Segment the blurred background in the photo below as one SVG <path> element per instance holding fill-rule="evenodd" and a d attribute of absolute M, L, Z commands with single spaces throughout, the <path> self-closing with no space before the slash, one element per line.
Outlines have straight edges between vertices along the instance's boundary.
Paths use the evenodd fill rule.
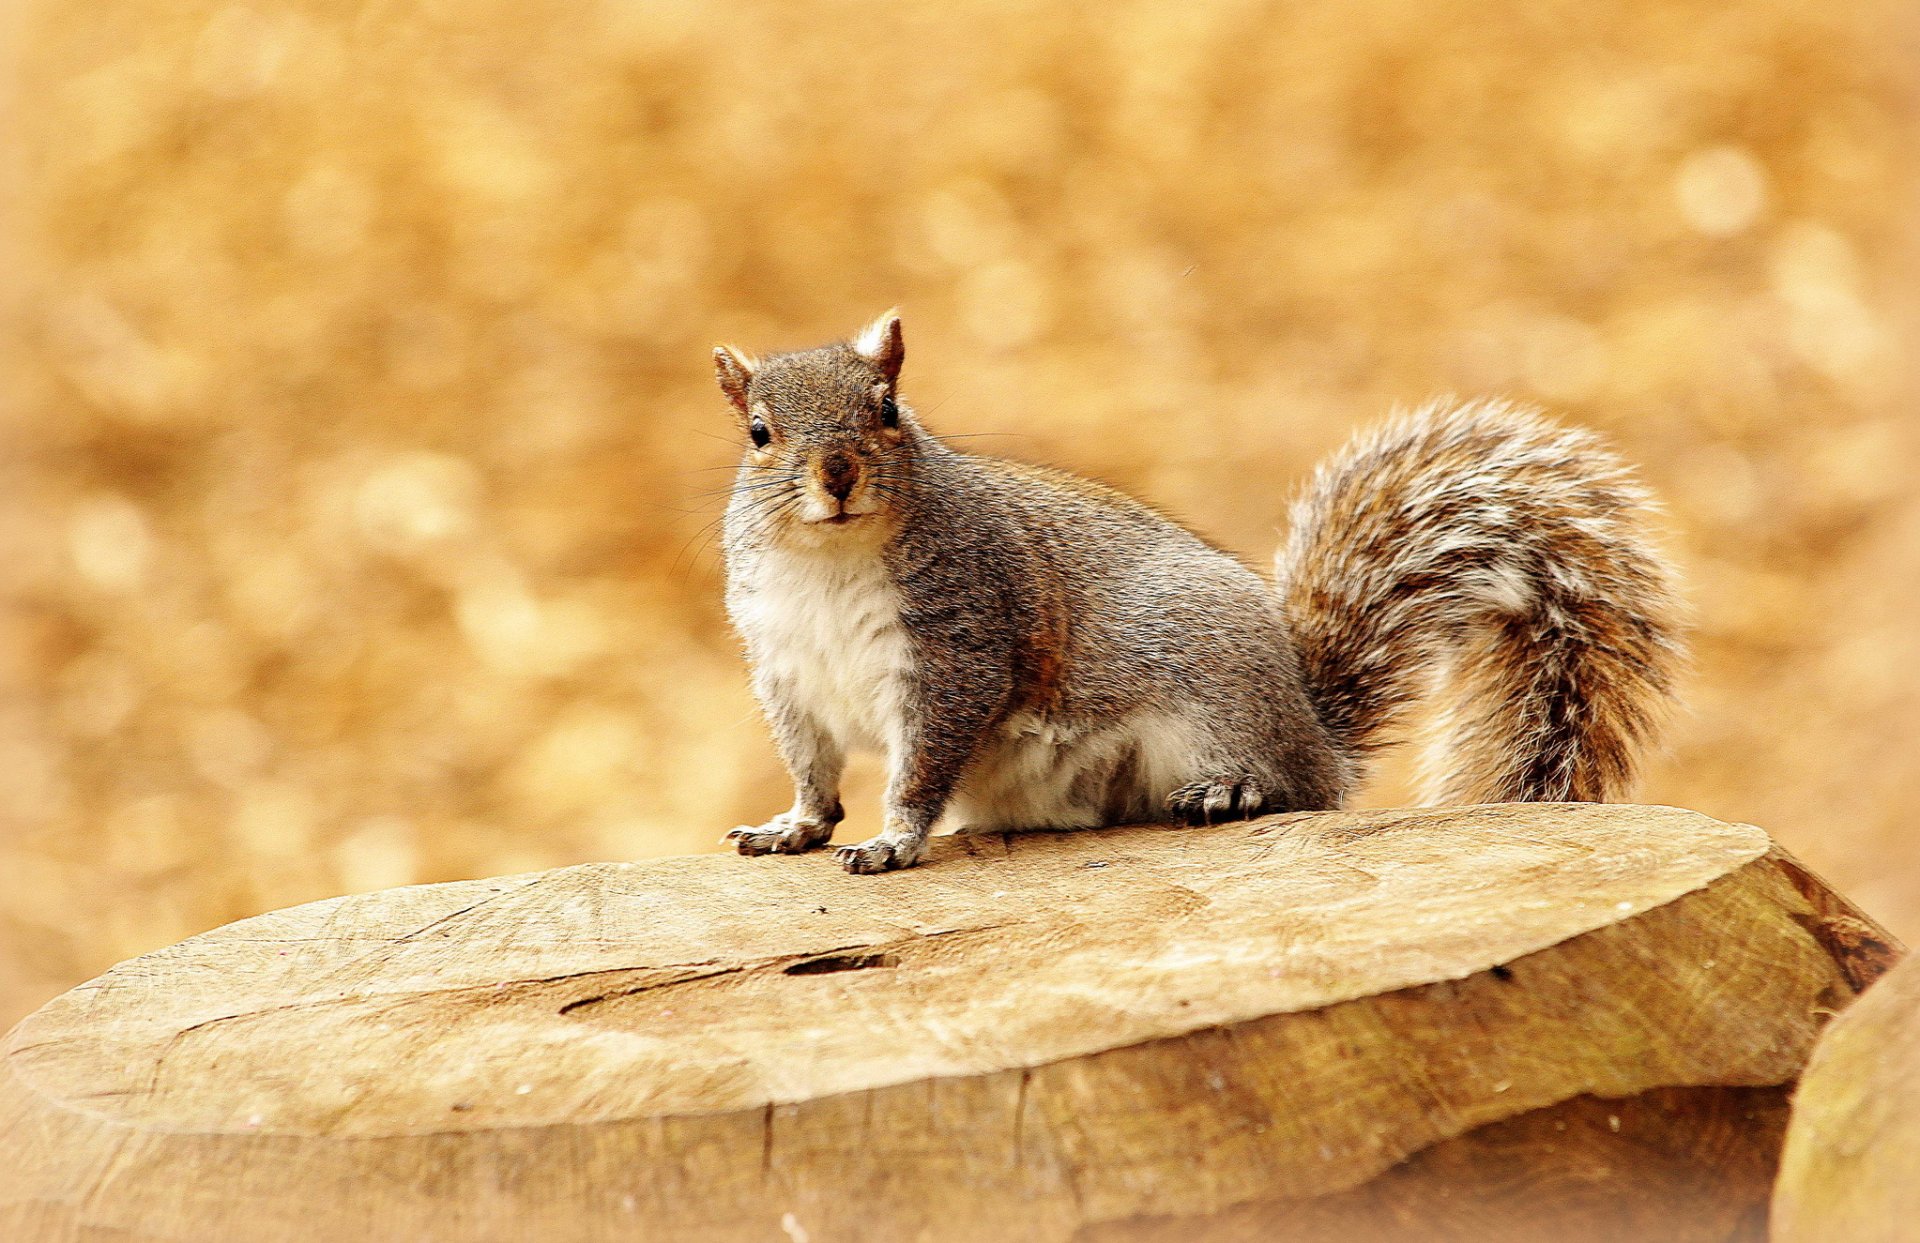
<path fill-rule="evenodd" d="M 763 350 L 817 344 L 898 303 L 907 321 L 906 393 L 933 425 L 983 450 L 1071 466 L 1144 494 L 1264 564 L 1294 483 L 1357 426 L 1438 392 L 1515 394 L 1605 431 L 1663 492 L 1701 626 L 1691 705 L 1641 795 L 1763 825 L 1897 932 L 1920 937 L 1920 486 L 1915 374 L 1916 49 L 1911 6 L 1891 0 L 1686 0 L 1052 5 L 652 0 L 136 0 L 100 5 L 15 0 L 0 9 L 0 889 L 0 1025 L 114 962 L 240 916 L 351 890 L 702 849 L 789 800 L 722 617 L 712 531 L 734 449 L 707 355 L 717 338 Z M 850 834 L 876 828 L 873 766 L 857 771 Z M 1367 801 L 1407 797 L 1390 771 Z"/>

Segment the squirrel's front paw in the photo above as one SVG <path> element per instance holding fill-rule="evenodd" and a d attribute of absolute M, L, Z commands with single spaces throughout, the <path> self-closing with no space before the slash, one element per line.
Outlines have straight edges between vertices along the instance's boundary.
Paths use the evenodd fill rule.
<path fill-rule="evenodd" d="M 756 856 L 771 853 L 801 853 L 826 845 L 833 835 L 834 824 L 820 820 L 799 817 L 790 812 L 783 813 L 760 827 L 741 826 L 728 833 L 722 843 L 735 845 L 741 855 Z"/>
<path fill-rule="evenodd" d="M 1169 812 L 1191 824 L 1209 824 L 1238 819 L 1249 819 L 1264 814 L 1266 807 L 1265 790 L 1250 776 L 1208 781 L 1197 781 L 1178 787 L 1167 796 L 1166 805 Z"/>
<path fill-rule="evenodd" d="M 883 834 L 863 842 L 838 848 L 835 853 L 836 858 L 850 874 L 874 874 L 913 866 L 919 862 L 925 850 L 924 840 L 919 841 Z"/>

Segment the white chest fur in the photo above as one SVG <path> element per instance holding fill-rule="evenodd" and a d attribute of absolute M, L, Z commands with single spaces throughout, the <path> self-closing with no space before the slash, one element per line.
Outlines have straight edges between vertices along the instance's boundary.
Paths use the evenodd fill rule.
<path fill-rule="evenodd" d="M 807 550 L 762 552 L 748 564 L 730 569 L 728 604 L 733 620 L 750 649 L 756 684 L 814 717 L 846 749 L 889 750 L 898 738 L 911 655 L 897 594 L 879 557 L 870 551 Z"/>

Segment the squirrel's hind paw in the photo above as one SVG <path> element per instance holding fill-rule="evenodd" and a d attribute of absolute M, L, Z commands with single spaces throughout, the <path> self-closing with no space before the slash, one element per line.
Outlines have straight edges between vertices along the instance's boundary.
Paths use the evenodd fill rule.
<path fill-rule="evenodd" d="M 727 833 L 722 844 L 734 845 L 741 855 L 756 856 L 771 853 L 798 854 L 824 846 L 831 840 L 834 824 L 795 818 L 784 814 L 759 827 L 741 826 Z"/>
<path fill-rule="evenodd" d="M 1209 824 L 1238 819 L 1249 819 L 1265 814 L 1267 796 L 1264 788 L 1249 775 L 1235 778 L 1197 781 L 1176 788 L 1166 799 L 1167 811 L 1190 824 Z"/>

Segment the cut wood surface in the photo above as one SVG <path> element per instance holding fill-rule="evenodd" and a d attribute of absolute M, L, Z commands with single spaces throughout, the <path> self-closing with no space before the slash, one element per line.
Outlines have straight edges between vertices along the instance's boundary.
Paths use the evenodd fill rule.
<path fill-rule="evenodd" d="M 30 1015 L 7 1039 L 0 1085 L 0 1237 L 60 1239 L 964 1239 L 1617 1237 L 1622 1223 L 1656 1221 L 1667 1238 L 1760 1237 L 1785 1101 L 1821 1027 L 1896 952 L 1882 932 L 1773 848 L 1761 830 L 1663 808 L 1535 805 L 1293 816 L 1220 826 L 938 839 L 928 865 L 888 877 L 849 877 L 827 858 L 700 856 L 402 889 L 311 904 L 239 922 L 118 967 Z"/>
<path fill-rule="evenodd" d="M 1920 961 L 1908 959 L 1880 980 L 1822 1036 L 1796 1093 L 1774 1203 L 1776 1237 L 1784 1243 L 1906 1243 L 1920 1236 Z"/>

